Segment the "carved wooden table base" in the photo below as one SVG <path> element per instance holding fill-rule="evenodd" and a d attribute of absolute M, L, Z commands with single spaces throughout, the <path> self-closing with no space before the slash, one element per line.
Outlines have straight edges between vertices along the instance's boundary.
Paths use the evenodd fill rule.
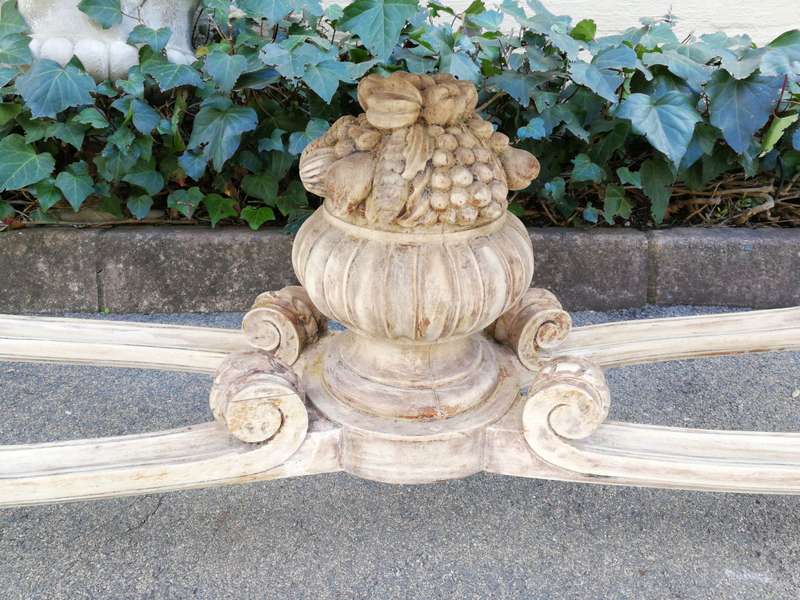
<path fill-rule="evenodd" d="M 217 421 L 168 431 L 107 438 L 0 447 L 0 505 L 20 505 L 107 497 L 248 482 L 345 470 L 360 476 L 385 481 L 419 482 L 458 477 L 481 470 L 516 476 L 594 483 L 740 492 L 800 493 L 800 433 L 769 433 L 672 428 L 605 421 L 610 398 L 600 369 L 632 364 L 750 352 L 800 350 L 800 308 L 616 323 L 573 329 L 557 349 L 540 350 L 530 371 L 507 349 L 484 337 L 508 372 L 507 384 L 497 391 L 496 400 L 458 418 L 459 422 L 375 420 L 345 406 L 333 410 L 319 386 L 320 356 L 342 333 L 325 333 L 301 354 L 293 369 L 302 377 L 302 384 L 273 359 L 259 354 L 246 334 L 228 330 L 100 321 L 10 316 L 0 316 L 0 359 L 217 373 L 211 396 Z M 240 442 L 227 427 L 246 432 L 248 420 L 269 439 L 261 443 Z M 295 312 L 276 320 L 278 329 L 295 319 L 297 332 L 315 330 Z M 514 343 L 527 350 L 544 323 Z M 291 335 L 281 338 L 291 346 L 296 340 Z M 526 323 L 542 314 L 535 310 Z"/>
<path fill-rule="evenodd" d="M 359 82 L 358 99 L 365 113 L 343 117 L 302 152 L 298 171 L 305 187 L 325 201 L 302 225 L 293 244 L 292 261 L 300 285 L 262 294 L 243 321 L 243 333 L 210 329 L 0 316 L 0 359 L 68 362 L 215 373 L 209 402 L 215 422 L 177 430 L 114 438 L 0 447 L 0 504 L 28 504 L 190 488 L 344 470 L 359 477 L 394 483 L 421 483 L 467 476 L 482 470 L 519 476 L 630 485 L 761 492 L 800 493 L 800 434 L 706 431 L 606 422 L 610 399 L 602 367 L 741 352 L 800 349 L 800 309 L 612 324 L 571 330 L 571 320 L 552 293 L 531 287 L 535 257 L 527 229 L 508 209 L 507 191 L 526 189 L 539 172 L 538 162 L 529 152 L 515 147 L 477 112 L 478 94 L 473 84 L 442 74 L 431 76 L 397 72 L 385 78 L 371 74 Z M 328 333 L 326 317 L 344 324 L 347 332 Z"/>

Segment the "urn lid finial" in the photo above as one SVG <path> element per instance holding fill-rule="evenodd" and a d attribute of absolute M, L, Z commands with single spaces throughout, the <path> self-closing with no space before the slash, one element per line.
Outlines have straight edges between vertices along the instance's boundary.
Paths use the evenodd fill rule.
<path fill-rule="evenodd" d="M 524 189 L 539 173 L 539 163 L 531 153 L 510 146 L 508 138 L 476 113 L 478 97 L 474 84 L 442 74 L 432 76 L 397 72 L 385 78 L 375 74 L 363 78 L 358 87 L 358 100 L 365 112 L 357 117 L 343 116 L 321 137 L 305 149 L 300 160 L 300 176 L 307 190 L 324 198 L 328 209 L 344 220 L 376 229 L 391 230 L 454 230 L 476 227 L 500 218 L 506 211 L 508 190 Z"/>

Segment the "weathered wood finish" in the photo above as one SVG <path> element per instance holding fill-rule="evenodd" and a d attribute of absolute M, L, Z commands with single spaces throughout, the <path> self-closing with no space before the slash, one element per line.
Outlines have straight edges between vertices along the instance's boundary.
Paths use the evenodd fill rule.
<path fill-rule="evenodd" d="M 505 210 L 507 190 L 525 188 L 538 171 L 538 163 L 474 113 L 477 96 L 472 85 L 448 77 L 397 73 L 385 79 L 372 75 L 360 82 L 358 97 L 366 115 L 343 118 L 303 152 L 299 171 L 308 190 L 326 197 L 324 205 L 300 228 L 293 250 L 293 266 L 303 285 L 261 295 L 243 322 L 243 333 L 188 327 L 0 316 L 0 359 L 61 362 L 215 373 L 208 403 L 216 421 L 178 430 L 105 439 L 0 447 L 0 505 L 106 497 L 344 470 L 357 476 L 392 483 L 422 483 L 461 477 L 483 470 L 520 476 L 646 486 L 800 494 L 800 434 L 694 430 L 606 422 L 611 400 L 602 367 L 744 352 L 800 349 L 800 308 L 687 318 L 615 323 L 571 330 L 571 319 L 551 292 L 530 288 L 534 263 L 530 239 L 520 221 Z M 327 336 L 324 316 L 340 321 L 349 331 Z"/>
<path fill-rule="evenodd" d="M 543 351 L 543 358 L 564 355 L 587 358 L 602 366 L 607 367 L 753 352 L 800 350 L 800 307 L 673 318 L 618 322 L 584 327 L 573 330 L 564 343 L 554 351 Z"/>
<path fill-rule="evenodd" d="M 604 421 L 583 439 L 572 439 L 546 431 L 548 446 L 544 446 L 526 429 L 534 448 L 527 442 L 523 415 L 529 403 L 536 400 L 537 383 L 528 375 L 528 395 L 521 395 L 499 420 L 485 427 L 481 435 L 483 458 L 479 468 L 509 475 L 591 483 L 739 492 L 800 493 L 800 433 L 772 433 L 696 430 Z M 176 430 L 112 438 L 0 447 L 0 505 L 15 505 L 118 496 L 255 481 L 336 471 L 345 468 L 341 460 L 342 428 L 310 408 L 308 432 L 294 453 L 284 458 L 267 445 L 245 444 L 231 437 L 220 424 L 208 423 Z M 188 356 L 207 366 L 191 370 L 212 372 L 230 352 L 248 348 L 244 338 L 238 331 L 101 321 L 1 316 L 0 355 L 4 360 L 25 360 L 184 370 Z M 587 343 L 583 358 L 561 359 L 578 363 L 588 359 L 607 366 L 744 352 L 800 349 L 800 308 L 695 317 L 614 323 L 573 329 L 563 350 L 578 355 L 578 344 Z M 455 475 L 441 470 L 444 461 L 458 462 L 452 446 L 449 457 L 441 449 L 411 442 L 421 461 L 432 462 L 427 481 Z M 388 481 L 393 460 L 400 470 L 408 455 L 394 450 L 381 455 L 387 467 L 384 473 L 361 473 Z M 348 440 L 346 456 L 353 457 L 354 442 Z M 644 353 L 645 359 L 635 360 L 632 348 Z M 11 346 L 26 340 L 26 330 L 34 338 L 25 345 Z M 153 356 L 163 350 L 165 361 L 155 362 Z M 399 440 L 404 436 L 400 423 L 395 434 Z M 302 360 L 296 370 L 306 371 Z M 112 352 L 124 357 L 111 360 Z M 96 345 L 107 352 L 99 355 Z"/>
<path fill-rule="evenodd" d="M 208 373 L 213 373 L 230 352 L 249 350 L 250 346 L 241 332 L 222 329 L 94 320 L 0 315 L 0 360 L 11 360 L 23 362 L 55 362 L 117 367 L 127 367 Z"/>

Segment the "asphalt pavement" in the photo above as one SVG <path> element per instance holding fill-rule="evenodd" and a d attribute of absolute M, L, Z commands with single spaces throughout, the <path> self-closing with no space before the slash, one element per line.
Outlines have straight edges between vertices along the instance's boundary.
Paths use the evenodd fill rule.
<path fill-rule="evenodd" d="M 643 489 L 530 480 L 483 474 L 461 480 L 422 486 L 394 486 L 365 481 L 342 473 L 237 486 L 70 504 L 0 509 L 0 600 L 49 598 L 360 599 L 496 598 L 557 599 L 797 599 L 800 595 L 800 497 L 745 495 Z M 121 434 L 176 427 L 207 420 L 210 377 L 191 374 L 55 365 L 0 363 L 0 445 Z M 612 392 L 611 418 L 675 426 L 800 431 L 800 353 L 775 353 L 620 368 L 607 373 Z M 609 313 L 585 312 L 574 315 L 578 323 L 714 312 L 714 308 L 654 307 Z M 241 314 L 204 315 L 111 315 L 104 318 L 237 327 Z"/>

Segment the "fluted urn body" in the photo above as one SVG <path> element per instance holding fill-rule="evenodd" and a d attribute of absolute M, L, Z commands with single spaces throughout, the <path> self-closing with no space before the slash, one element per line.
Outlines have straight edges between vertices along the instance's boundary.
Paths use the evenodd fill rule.
<path fill-rule="evenodd" d="M 474 407 L 493 395 L 503 375 L 483 330 L 515 304 L 530 285 L 533 273 L 533 251 L 523 223 L 506 211 L 506 190 L 526 186 L 539 168 L 530 154 L 510 147 L 506 138 L 474 113 L 476 97 L 473 86 L 448 78 L 395 74 L 387 78 L 368 76 L 359 87 L 359 99 L 367 114 L 340 119 L 323 138 L 308 147 L 301 158 L 301 176 L 307 188 L 325 197 L 325 204 L 300 228 L 292 250 L 295 273 L 319 311 L 348 328 L 330 347 L 324 361 L 323 379 L 330 394 L 367 414 L 406 419 L 433 419 L 450 417 Z"/>

